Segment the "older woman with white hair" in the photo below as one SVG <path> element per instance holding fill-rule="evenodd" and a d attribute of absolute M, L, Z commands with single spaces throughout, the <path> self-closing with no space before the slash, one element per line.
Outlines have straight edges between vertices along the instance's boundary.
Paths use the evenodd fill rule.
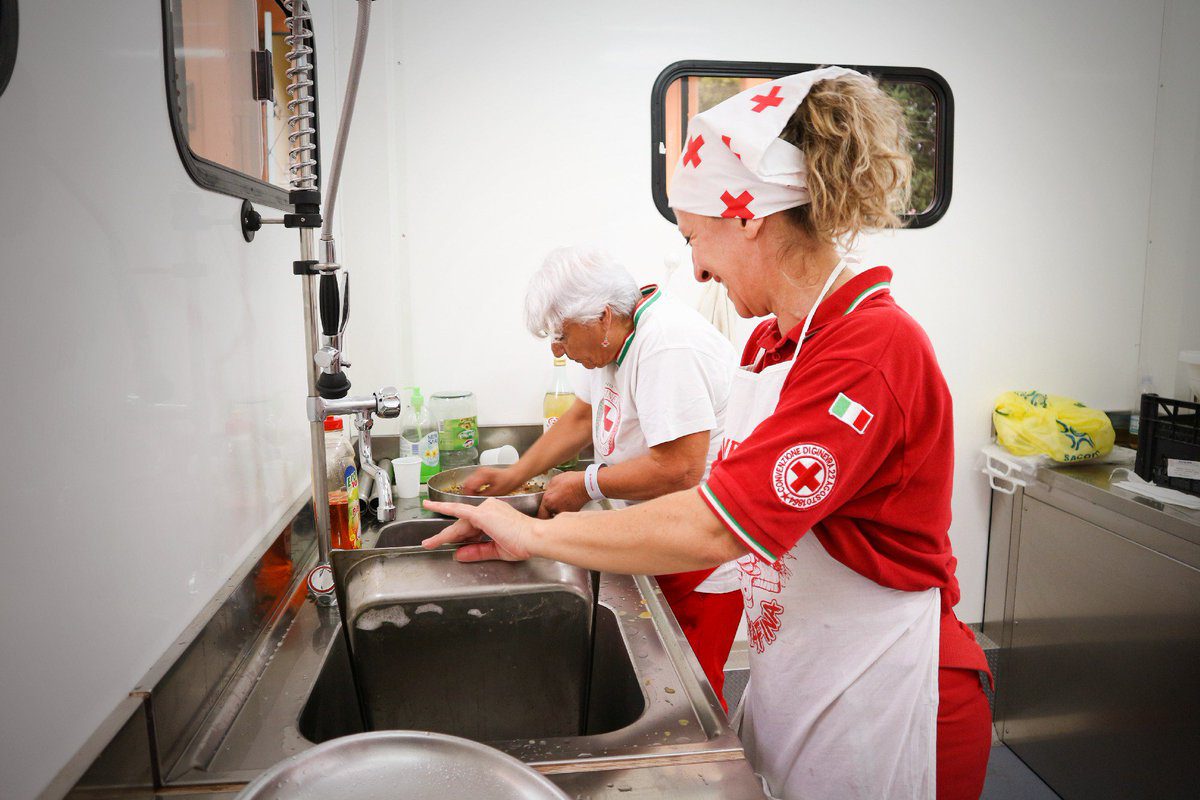
<path fill-rule="evenodd" d="M 469 493 L 504 494 L 576 454 L 591 440 L 596 460 L 585 472 L 569 472 L 556 476 L 548 485 L 539 516 L 579 510 L 591 500 L 612 499 L 622 506 L 698 486 L 717 454 L 724 435 L 724 418 L 736 356 L 731 344 L 695 311 L 665 296 L 657 286 L 639 287 L 628 271 L 599 250 L 576 247 L 553 250 L 530 282 L 526 297 L 526 322 L 533 335 L 550 338 L 555 357 L 568 357 L 586 368 L 571 408 L 511 468 L 478 470 L 463 488 Z M 718 697 L 722 699 L 723 669 L 743 611 L 737 569 L 731 562 L 712 569 L 657 576 L 661 587 Z"/>

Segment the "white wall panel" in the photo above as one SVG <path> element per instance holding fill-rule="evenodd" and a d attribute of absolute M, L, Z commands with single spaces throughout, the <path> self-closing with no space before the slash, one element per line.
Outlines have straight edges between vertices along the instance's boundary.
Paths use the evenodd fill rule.
<path fill-rule="evenodd" d="M 4 383 L 9 417 L 3 470 L 5 579 L 0 582 L 0 770 L 5 798 L 30 798 L 42 789 L 169 647 L 305 488 L 308 481 L 301 287 L 290 271 L 298 252 L 296 232 L 266 227 L 249 246 L 237 226 L 239 200 L 199 188 L 185 173 L 169 127 L 164 79 L 160 4 L 46 2 L 21 3 L 20 44 L 13 78 L 0 103 L 0 255 L 5 283 L 0 295 L 0 329 L 12 355 Z"/>
<path fill-rule="evenodd" d="M 1191 0 L 1168 0 L 1159 88 L 1146 280 L 1141 334 L 1140 375 L 1149 377 L 1154 388 L 1162 395 L 1185 399 L 1191 397 L 1186 372 L 1177 362 L 1180 350 L 1200 350 L 1200 213 L 1200 79 L 1200 4 Z M 1136 402 L 1134 386 L 1130 386 L 1131 403 Z"/>

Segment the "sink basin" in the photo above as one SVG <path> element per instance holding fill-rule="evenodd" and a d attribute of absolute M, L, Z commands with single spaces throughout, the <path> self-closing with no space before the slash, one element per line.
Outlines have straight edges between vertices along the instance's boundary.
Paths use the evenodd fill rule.
<path fill-rule="evenodd" d="M 461 736 L 465 730 L 476 734 L 469 737 L 492 745 L 515 739 L 522 743 L 563 735 L 591 736 L 617 731 L 636 721 L 646 709 L 646 700 L 628 651 L 623 645 L 616 614 L 606 606 L 598 606 L 595 623 L 596 638 L 589 667 L 583 673 L 550 676 L 550 681 L 562 685 L 579 684 L 585 691 L 569 697 L 567 708 L 551 714 L 521 713 L 503 727 L 483 724 L 483 720 L 462 719 L 476 699 L 470 692 L 451 698 L 445 711 L 429 715 L 427 707 L 410 701 L 425 691 L 424 680 L 396 681 L 395 707 L 386 707 L 392 698 L 373 694 L 368 700 L 372 717 L 371 730 L 418 728 Z M 326 658 L 301 713 L 298 728 L 301 735 L 314 744 L 367 730 L 354 694 L 352 671 L 343 637 L 338 639 Z M 478 671 L 479 667 L 454 664 L 444 683 L 457 686 L 470 680 L 463 675 Z M 533 641 L 533 654 L 566 671 L 573 668 L 542 645 Z M 562 719 L 580 720 L 581 730 L 566 730 Z M 425 717 L 424 724 L 416 724 L 417 716 Z M 515 693 L 511 696 L 524 702 L 524 697 Z M 575 702 L 587 702 L 586 711 Z"/>
<path fill-rule="evenodd" d="M 454 560 L 455 547 L 431 550 L 403 547 L 336 553 L 333 566 L 366 726 L 371 730 L 424 730 L 487 741 L 500 739 L 577 735 L 584 730 L 590 667 L 594 600 L 589 572 L 551 560 L 462 564 Z"/>

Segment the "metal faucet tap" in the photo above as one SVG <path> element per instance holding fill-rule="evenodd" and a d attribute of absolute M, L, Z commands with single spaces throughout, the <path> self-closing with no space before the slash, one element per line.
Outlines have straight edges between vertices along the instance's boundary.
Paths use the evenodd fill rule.
<path fill-rule="evenodd" d="M 392 497 L 391 484 L 387 471 L 379 466 L 373 459 L 371 440 L 371 429 L 374 423 L 370 412 L 357 414 L 355 423 L 360 432 L 359 438 L 360 462 L 364 470 L 370 472 L 375 484 L 379 500 L 376 514 L 378 522 L 390 522 L 395 520 L 396 510 Z"/>
<path fill-rule="evenodd" d="M 330 400 L 319 397 L 309 397 L 309 419 L 315 423 L 331 415 L 354 415 L 356 426 L 360 432 L 359 439 L 360 464 L 369 472 L 378 486 L 379 500 L 377 519 L 381 522 L 394 521 L 396 512 L 391 490 L 391 481 L 386 471 L 374 461 L 370 433 L 373 426 L 373 415 L 385 418 L 394 418 L 399 416 L 402 404 L 396 389 L 392 387 L 386 387 L 371 395 Z"/>

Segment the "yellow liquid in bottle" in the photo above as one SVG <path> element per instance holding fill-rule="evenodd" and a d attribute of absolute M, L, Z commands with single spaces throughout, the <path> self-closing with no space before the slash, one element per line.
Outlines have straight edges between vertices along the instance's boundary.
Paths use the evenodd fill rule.
<path fill-rule="evenodd" d="M 543 408 L 544 431 L 548 431 L 557 421 L 569 409 L 576 399 L 574 393 L 557 393 L 547 392 L 544 397 Z M 559 465 L 559 469 L 570 469 L 576 467 L 579 458 L 576 456 Z"/>

